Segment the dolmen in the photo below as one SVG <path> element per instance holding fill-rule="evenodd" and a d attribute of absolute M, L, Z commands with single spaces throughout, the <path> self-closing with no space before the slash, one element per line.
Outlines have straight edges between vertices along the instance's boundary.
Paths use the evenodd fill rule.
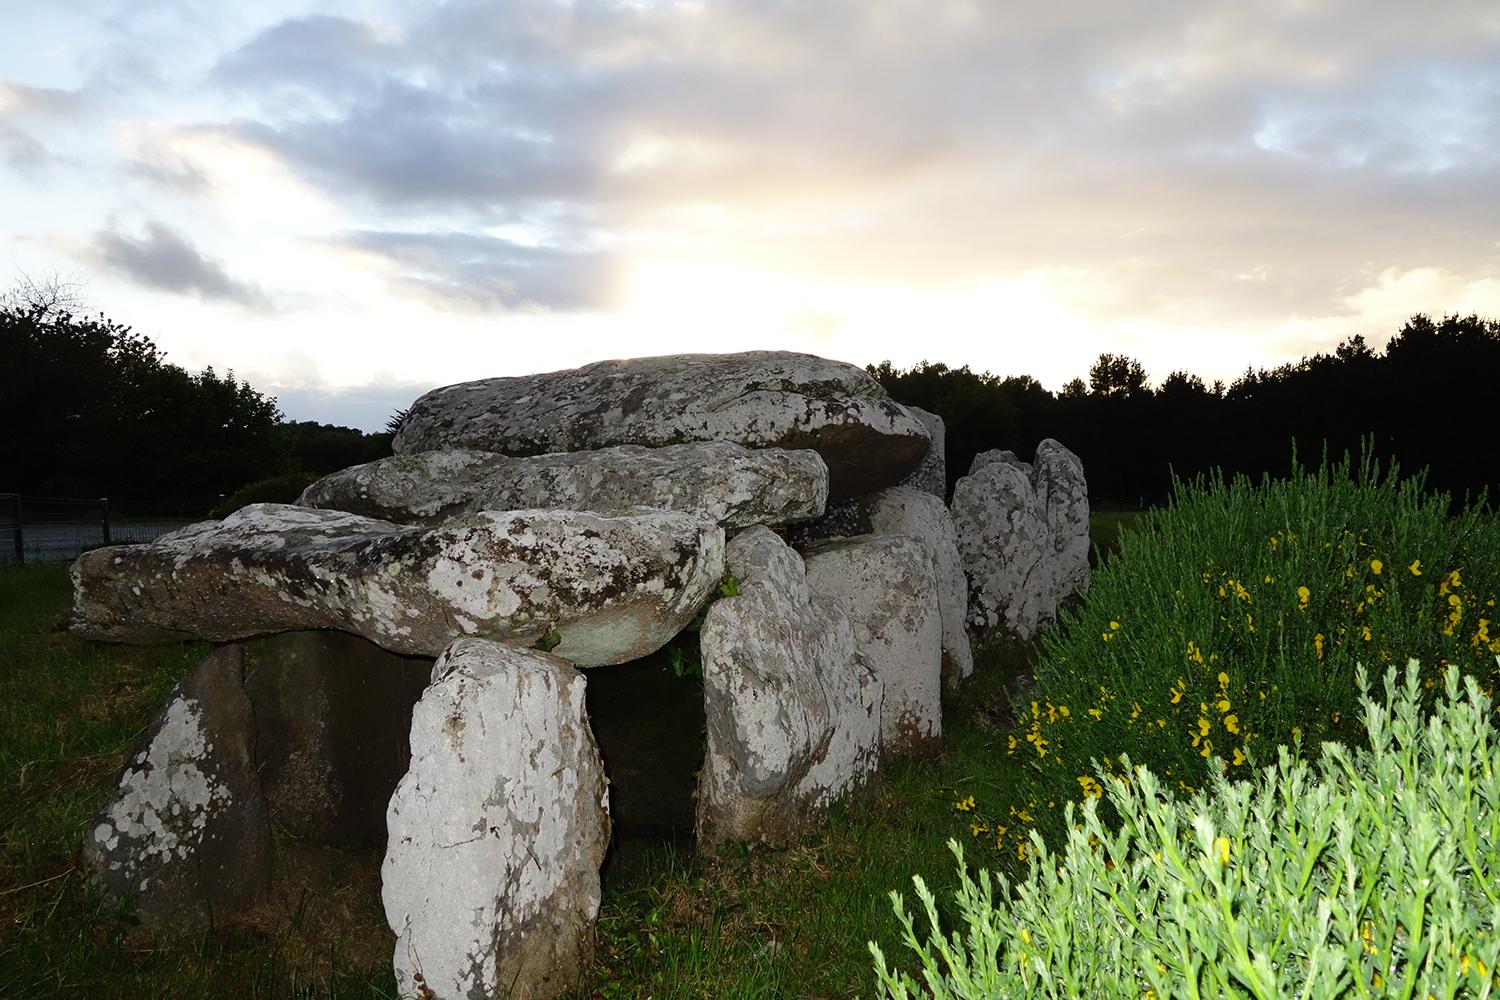
<path fill-rule="evenodd" d="M 1045 441 L 1028 477 L 1001 461 L 965 476 L 949 513 L 940 417 L 898 404 L 861 368 L 804 354 L 752 352 L 607 361 L 568 371 L 461 383 L 419 397 L 402 422 L 391 457 L 335 473 L 311 485 L 294 504 L 257 504 L 142 545 L 96 549 L 75 562 L 71 632 L 85 639 L 136 644 L 205 640 L 221 644 L 180 682 L 120 773 L 114 792 L 90 827 L 82 855 L 103 888 L 134 899 L 143 917 L 164 929 L 199 929 L 250 907 L 274 879 L 272 841 L 284 835 L 317 843 L 383 845 L 382 890 L 400 991 L 425 998 L 552 997 L 571 988 L 591 958 L 602 862 L 611 838 L 610 761 L 601 756 L 583 698 L 591 672 L 616 669 L 696 634 L 707 735 L 694 803 L 696 843 L 705 852 L 726 841 L 783 843 L 876 779 L 883 759 L 941 748 L 941 694 L 974 670 L 969 628 L 977 624 L 1019 630 L 1045 615 L 1047 601 L 1087 581 L 1087 498 L 1076 457 Z"/>

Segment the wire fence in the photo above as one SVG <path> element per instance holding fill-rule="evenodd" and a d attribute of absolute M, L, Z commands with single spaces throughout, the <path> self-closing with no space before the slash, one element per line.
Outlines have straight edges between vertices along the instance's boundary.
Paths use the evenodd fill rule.
<path fill-rule="evenodd" d="M 38 497 L 0 492 L 0 563 L 38 563 L 70 561 L 85 551 L 102 546 L 149 542 L 168 532 L 203 519 L 193 514 L 206 508 L 204 501 L 174 501 L 162 503 L 118 502 L 105 498 L 90 499 Z"/>

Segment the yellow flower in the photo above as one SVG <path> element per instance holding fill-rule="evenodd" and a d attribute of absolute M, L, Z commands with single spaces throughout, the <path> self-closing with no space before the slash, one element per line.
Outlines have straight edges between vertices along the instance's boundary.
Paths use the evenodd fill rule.
<path fill-rule="evenodd" d="M 1232 765 L 1243 765 L 1247 759 L 1241 749 L 1236 747 L 1233 752 L 1233 756 Z"/>
<path fill-rule="evenodd" d="M 1233 714 L 1225 715 L 1223 722 L 1226 730 L 1232 734 L 1236 734 L 1240 733 L 1237 715 Z"/>
<path fill-rule="evenodd" d="M 1221 688 L 1227 688 L 1229 682 L 1229 678 L 1226 672 L 1218 672 L 1217 679 Z"/>
<path fill-rule="evenodd" d="M 1087 797 L 1102 798 L 1103 790 L 1099 782 L 1091 776 L 1081 776 L 1077 779 L 1082 788 L 1083 794 Z"/>
<path fill-rule="evenodd" d="M 1300 726 L 1294 726 L 1292 729 L 1292 736 L 1294 741 L 1299 741 L 1301 737 L 1301 730 Z"/>
<path fill-rule="evenodd" d="M 1121 627 L 1119 622 L 1116 620 L 1111 620 L 1109 623 L 1109 627 L 1111 631 L 1116 631 Z"/>
<path fill-rule="evenodd" d="M 980 823 L 971 823 L 971 836 L 977 837 L 980 833 L 988 831 L 988 827 Z"/>
<path fill-rule="evenodd" d="M 1024 944 L 1031 945 L 1032 943 L 1031 937 L 1027 929 L 1023 927 L 1020 931 Z"/>
<path fill-rule="evenodd" d="M 1380 575 L 1383 569 L 1383 564 L 1381 560 L 1377 559 L 1371 559 L 1369 564 L 1373 574 Z"/>
<path fill-rule="evenodd" d="M 976 799 L 971 795 L 966 798 L 958 800 L 955 804 L 955 808 L 959 811 L 971 811 L 976 806 Z"/>
<path fill-rule="evenodd" d="M 1306 607 L 1310 599 L 1310 591 L 1308 587 L 1304 586 L 1298 586 L 1297 591 L 1300 607 Z"/>
<path fill-rule="evenodd" d="M 1088 710 L 1088 714 L 1092 716 L 1097 720 L 1102 720 L 1102 710 L 1096 707 Z"/>
<path fill-rule="evenodd" d="M 1227 838 L 1221 836 L 1215 839 L 1215 845 L 1221 864 L 1228 864 L 1230 856 L 1230 844 Z"/>
<path fill-rule="evenodd" d="M 1058 713 L 1064 718 L 1070 717 L 1070 711 L 1067 706 L 1063 705 L 1064 706 L 1058 706 Z"/>
<path fill-rule="evenodd" d="M 1231 703 L 1229 699 L 1225 698 L 1221 698 L 1216 702 L 1216 707 L 1221 714 L 1227 713 L 1231 707 Z"/>
<path fill-rule="evenodd" d="M 1200 752 L 1200 755 L 1206 758 L 1210 756 L 1212 752 L 1212 743 L 1210 739 L 1205 739 L 1203 742 L 1203 746 Z"/>
<path fill-rule="evenodd" d="M 1362 636 L 1365 641 L 1371 641 L 1372 637 L 1371 629 L 1367 626 L 1362 626 Z"/>
<path fill-rule="evenodd" d="M 1182 699 L 1184 691 L 1174 687 L 1171 691 L 1171 695 L 1170 700 L 1171 704 L 1178 704 Z"/>
<path fill-rule="evenodd" d="M 1420 559 L 1414 559 L 1408 568 L 1412 575 L 1418 576 L 1422 575 L 1420 567 Z"/>
<path fill-rule="evenodd" d="M 1324 647 L 1325 637 L 1321 632 L 1315 635 L 1314 642 L 1317 658 L 1321 660 L 1324 654 Z"/>

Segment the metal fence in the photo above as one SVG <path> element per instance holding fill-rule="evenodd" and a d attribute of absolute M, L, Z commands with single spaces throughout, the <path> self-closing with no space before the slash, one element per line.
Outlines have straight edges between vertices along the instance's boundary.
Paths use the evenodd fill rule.
<path fill-rule="evenodd" d="M 33 563 L 70 561 L 85 551 L 102 546 L 148 542 L 168 532 L 202 519 L 182 513 L 199 508 L 200 504 L 176 502 L 167 504 L 112 503 L 108 498 L 87 499 L 36 497 L 0 492 L 0 563 Z"/>

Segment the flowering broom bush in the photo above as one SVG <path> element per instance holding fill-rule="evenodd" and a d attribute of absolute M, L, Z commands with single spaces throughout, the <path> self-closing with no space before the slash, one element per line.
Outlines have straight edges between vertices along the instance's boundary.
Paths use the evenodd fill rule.
<path fill-rule="evenodd" d="M 1386 670 L 1383 705 L 1366 696 L 1364 669 L 1356 671 L 1369 750 L 1325 742 L 1316 768 L 1279 746 L 1277 763 L 1243 781 L 1230 780 L 1222 766 L 1203 791 L 1181 801 L 1147 768 L 1130 768 L 1134 779 L 1104 778 L 1121 822 L 1117 831 L 1104 825 L 1095 798 L 1085 802 L 1076 828 L 1074 804 L 1065 807 L 1070 825 L 1063 854 L 1051 854 L 1034 831 L 1028 876 L 1017 885 L 982 870 L 976 882 L 964 869 L 962 847 L 951 841 L 961 879 L 953 901 L 959 928 L 944 936 L 933 895 L 919 877 L 913 880 L 927 926 L 921 935 L 899 892 L 890 898 L 921 969 L 921 983 L 893 967 L 871 942 L 880 995 L 897 1000 L 1023 997 L 1216 998 L 1488 997 L 1500 984 L 1500 785 L 1490 701 L 1471 675 L 1459 692 L 1459 671 L 1448 667 L 1441 684 L 1446 694 L 1424 722 L 1422 672 L 1413 661 L 1401 686 L 1393 666 Z"/>
<path fill-rule="evenodd" d="M 1452 517 L 1447 494 L 1425 495 L 1421 477 L 1402 479 L 1367 458 L 1356 464 L 1347 459 L 1277 481 L 1213 477 L 1176 485 L 1173 502 L 1121 536 L 1119 555 L 1101 567 L 1077 613 L 1043 635 L 1035 687 L 1016 708 L 1020 729 L 1007 740 L 1006 753 L 1028 764 L 1007 815 L 982 802 L 969 815 L 975 835 L 1024 860 L 1032 827 L 1060 835 L 1065 801 L 1104 797 L 1109 776 L 1123 773 L 1122 757 L 1149 766 L 1175 791 L 1194 792 L 1222 760 L 1232 775 L 1249 773 L 1260 747 L 1317 745 L 1324 739 L 1362 740 L 1353 671 L 1357 661 L 1386 666 L 1415 658 L 1428 665 L 1422 684 L 1430 693 L 1448 663 L 1475 674 L 1488 694 L 1500 676 L 1492 655 L 1500 650 L 1500 523 L 1481 501 Z"/>

